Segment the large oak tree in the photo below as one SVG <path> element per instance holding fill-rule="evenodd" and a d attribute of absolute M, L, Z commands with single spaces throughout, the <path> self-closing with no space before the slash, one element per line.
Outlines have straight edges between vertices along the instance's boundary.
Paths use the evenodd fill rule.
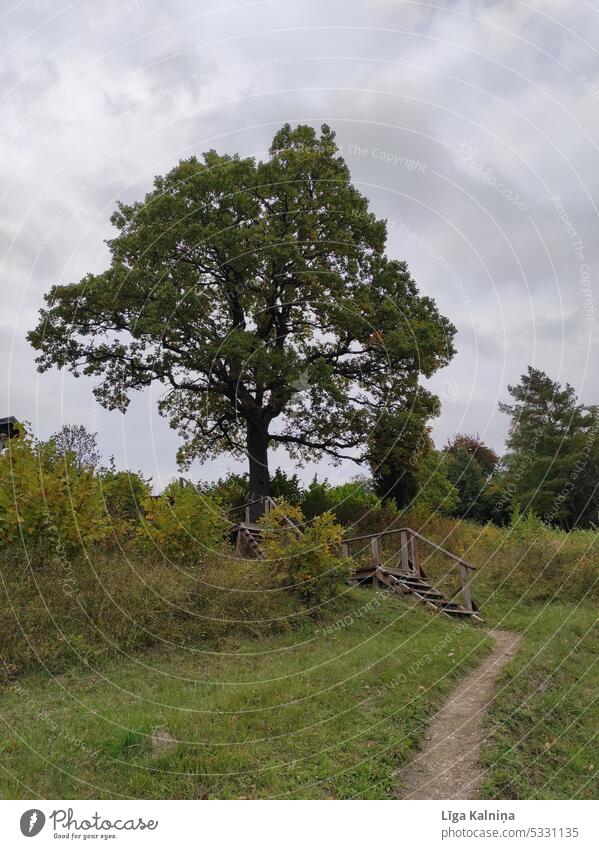
<path fill-rule="evenodd" d="M 275 134 L 267 161 L 209 153 L 182 161 L 165 176 L 159 176 L 143 201 L 119 205 L 111 220 L 119 234 L 108 242 L 113 260 L 104 273 L 87 275 L 78 283 L 52 286 L 36 329 L 28 333 L 42 371 L 54 366 L 101 378 L 94 393 L 106 408 L 125 410 L 131 393 L 158 381 L 165 389 L 158 406 L 185 440 L 178 456 L 183 464 L 225 451 L 249 457 L 251 497 L 268 494 L 268 446 L 282 446 L 299 458 L 370 458 L 378 420 L 384 415 L 386 440 L 396 418 L 398 439 L 413 397 L 430 397 L 418 381 L 447 363 L 453 354 L 454 326 L 439 313 L 433 299 L 421 296 L 404 263 L 385 257 L 386 223 L 369 212 L 367 199 L 354 187 L 329 127 L 285 126 Z"/>

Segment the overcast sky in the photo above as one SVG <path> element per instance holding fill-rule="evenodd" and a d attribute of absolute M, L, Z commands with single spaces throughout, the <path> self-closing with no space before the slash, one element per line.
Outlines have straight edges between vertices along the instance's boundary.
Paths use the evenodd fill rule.
<path fill-rule="evenodd" d="M 496 406 L 529 363 L 573 384 L 584 402 L 599 402 L 596 340 L 599 252 L 597 200 L 599 196 L 599 4 L 580 0 L 405 2 L 401 0 L 281 0 L 242 3 L 141 0 L 63 2 L 24 0 L 2 5 L 0 206 L 2 414 L 29 420 L 42 439 L 65 423 L 84 423 L 99 432 L 102 454 L 153 476 L 158 487 L 176 473 L 177 436 L 155 410 L 156 392 L 137 395 L 125 417 L 98 408 L 88 380 L 53 371 L 39 376 L 25 334 L 34 325 L 44 292 L 54 283 L 66 283 L 105 268 L 109 256 L 104 240 L 114 234 L 108 219 L 118 199 L 141 199 L 155 174 L 167 171 L 180 159 L 209 149 L 264 157 L 274 132 L 285 122 L 328 123 L 334 129 L 356 185 L 371 199 L 372 210 L 389 221 L 388 255 L 406 260 L 422 291 L 432 296 L 458 329 L 456 358 L 430 382 L 444 402 L 433 432 L 438 446 L 456 431 L 477 432 L 501 451 L 508 423 Z M 212 478 L 240 465 L 226 459 L 193 468 L 192 475 Z M 328 473 L 334 480 L 346 480 L 358 470 L 350 462 Z M 292 467 L 283 453 L 276 453 L 271 464 Z"/>

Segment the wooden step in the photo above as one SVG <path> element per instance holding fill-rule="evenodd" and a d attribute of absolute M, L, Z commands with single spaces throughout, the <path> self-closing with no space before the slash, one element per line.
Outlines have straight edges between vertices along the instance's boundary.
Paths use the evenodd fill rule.
<path fill-rule="evenodd" d="M 469 611 L 457 602 L 445 598 L 441 592 L 426 579 L 412 573 L 400 572 L 396 569 L 392 572 L 380 566 L 376 568 L 363 568 L 356 571 L 350 578 L 350 582 L 364 585 L 368 582 L 376 580 L 398 594 L 411 594 L 429 607 L 450 617 L 473 617 L 477 620 L 481 620 L 475 611 Z"/>

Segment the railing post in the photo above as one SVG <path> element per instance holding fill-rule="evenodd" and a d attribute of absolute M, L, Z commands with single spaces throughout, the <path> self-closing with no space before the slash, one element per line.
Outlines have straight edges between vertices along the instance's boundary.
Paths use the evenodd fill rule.
<path fill-rule="evenodd" d="M 401 567 L 402 571 L 408 572 L 410 571 L 409 562 L 408 539 L 407 532 L 402 530 L 400 533 L 400 557 Z"/>
<path fill-rule="evenodd" d="M 371 540 L 371 562 L 374 569 L 378 568 L 380 564 L 379 537 L 373 537 Z"/>
<path fill-rule="evenodd" d="M 421 574 L 420 561 L 419 542 L 417 538 L 414 534 L 410 534 L 410 540 L 411 558 L 412 568 L 415 573 L 420 576 Z"/>
<path fill-rule="evenodd" d="M 349 547 L 347 543 L 342 542 L 341 545 L 341 553 L 343 557 L 348 558 L 349 556 Z"/>
<path fill-rule="evenodd" d="M 250 507 L 249 505 L 245 507 L 245 522 L 249 524 L 250 522 Z"/>
<path fill-rule="evenodd" d="M 469 571 L 464 564 L 460 563 L 459 566 L 462 589 L 462 595 L 465 609 L 469 611 L 473 611 L 471 591 L 469 580 L 470 580 Z"/>

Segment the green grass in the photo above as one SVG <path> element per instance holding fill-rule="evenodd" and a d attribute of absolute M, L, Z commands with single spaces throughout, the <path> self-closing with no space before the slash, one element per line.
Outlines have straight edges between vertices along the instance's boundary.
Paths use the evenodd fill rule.
<path fill-rule="evenodd" d="M 399 598 L 358 589 L 326 607 L 326 618 L 317 622 L 293 594 L 270 590 L 269 576 L 257 562 L 212 562 L 189 574 L 163 563 L 99 551 L 92 570 L 83 558 L 71 561 L 64 577 L 51 563 L 24 568 L 19 552 L 6 550 L 0 560 L 3 594 L 0 605 L 0 795 L 7 798 L 273 798 L 392 798 L 397 792 L 396 771 L 414 755 L 428 722 L 456 682 L 491 649 L 484 627 L 459 624 Z M 527 527 L 522 532 L 438 519 L 426 533 L 479 566 L 472 590 L 488 625 L 521 631 L 521 649 L 503 672 L 487 722 L 489 738 L 482 757 L 488 768 L 482 798 L 596 798 L 599 794 L 599 649 L 597 536 L 586 531 L 569 535 Z M 425 565 L 436 581 L 444 581 L 445 559 L 432 557 Z M 160 751 L 151 739 L 162 730 L 174 740 Z"/>
<path fill-rule="evenodd" d="M 292 632 L 254 640 L 226 638 L 216 653 L 188 649 L 154 650 L 121 661 L 110 660 L 95 670 L 78 666 L 57 676 L 33 674 L 14 681 L 1 694 L 0 795 L 7 798 L 169 798 L 289 797 L 298 798 L 382 798 L 393 796 L 396 786 L 395 771 L 417 748 L 427 722 L 446 697 L 456 679 L 480 661 L 491 645 L 483 629 L 442 618 L 392 596 L 356 589 L 328 622 L 306 622 Z M 149 736 L 159 728 L 177 740 L 166 751 L 155 752 Z"/>
<path fill-rule="evenodd" d="M 520 650 L 501 676 L 493 706 L 488 718 L 490 740 L 483 752 L 483 761 L 490 770 L 481 792 L 482 799 L 597 799 L 599 794 L 599 618 L 596 606 L 569 603 L 535 604 L 514 604 L 496 605 L 495 615 L 502 625 L 523 632 L 523 641 Z"/>

